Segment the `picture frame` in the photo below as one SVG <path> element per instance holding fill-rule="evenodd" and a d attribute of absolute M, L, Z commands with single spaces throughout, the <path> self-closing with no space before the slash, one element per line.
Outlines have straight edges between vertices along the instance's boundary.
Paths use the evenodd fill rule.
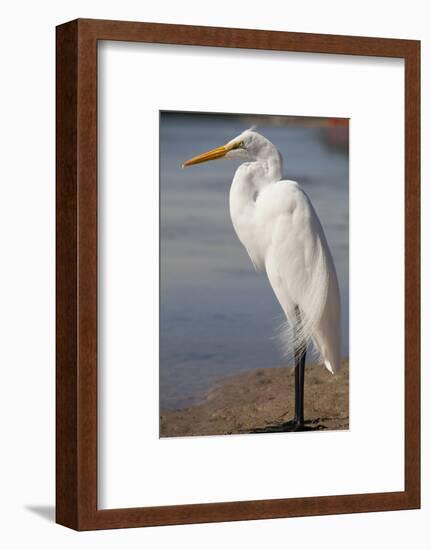
<path fill-rule="evenodd" d="M 56 522 L 79 531 L 88 530 L 307 516 L 412 509 L 420 508 L 420 42 L 412 40 L 327 35 L 133 22 L 79 19 L 57 26 L 56 90 L 57 114 L 56 216 L 57 220 L 56 245 L 57 265 L 56 282 L 57 319 L 56 334 Z M 98 115 L 97 92 L 97 44 L 101 40 L 163 44 L 375 57 L 404 59 L 405 77 L 405 333 L 406 350 L 404 366 L 405 386 L 404 491 L 241 501 L 241 494 L 236 501 L 110 509 L 97 509 L 98 403 L 97 352 L 97 256 L 98 246 L 97 223 L 97 133 Z"/>

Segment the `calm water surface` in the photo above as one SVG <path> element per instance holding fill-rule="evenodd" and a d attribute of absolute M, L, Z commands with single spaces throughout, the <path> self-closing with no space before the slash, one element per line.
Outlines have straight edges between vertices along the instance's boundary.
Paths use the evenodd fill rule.
<path fill-rule="evenodd" d="M 221 160 L 195 166 L 183 171 L 180 163 L 197 154 L 226 142 L 254 123 L 258 123 L 258 130 L 277 146 L 284 158 L 284 178 L 297 180 L 310 197 L 324 228 L 335 262 L 341 290 L 343 329 L 343 355 L 348 357 L 348 158 L 347 147 L 329 146 L 327 129 L 317 122 L 303 123 L 256 117 L 185 115 L 162 113 L 160 123 L 161 272 L 160 303 L 160 405 L 163 410 L 192 405 L 218 378 L 250 369 L 283 365 L 278 345 L 274 337 L 283 316 L 264 273 L 256 273 L 245 251 L 236 236 L 230 220 L 228 198 L 230 184 L 239 162 Z"/>

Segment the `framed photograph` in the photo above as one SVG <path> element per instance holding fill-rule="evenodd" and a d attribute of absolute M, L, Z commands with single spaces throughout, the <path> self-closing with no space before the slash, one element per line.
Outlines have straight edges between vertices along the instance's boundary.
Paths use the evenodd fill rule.
<path fill-rule="evenodd" d="M 57 27 L 57 391 L 56 522 L 77 530 L 118 528 L 409 509 L 420 508 L 420 45 L 419 41 L 81 19 Z"/>

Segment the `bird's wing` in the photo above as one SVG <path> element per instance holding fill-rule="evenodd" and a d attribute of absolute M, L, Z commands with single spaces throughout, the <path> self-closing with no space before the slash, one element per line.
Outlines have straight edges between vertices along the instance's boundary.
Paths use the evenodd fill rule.
<path fill-rule="evenodd" d="M 338 369 L 340 361 L 340 302 L 338 284 L 334 263 L 320 222 L 308 196 L 299 187 L 295 182 L 283 181 L 270 186 L 263 194 L 259 209 L 259 218 L 269 236 L 266 243 L 265 266 L 270 283 L 287 317 L 287 324 L 282 331 L 289 355 L 310 341 L 314 343 L 315 347 L 328 370 L 334 372 Z M 300 323 L 296 312 L 296 307 L 300 310 Z"/>

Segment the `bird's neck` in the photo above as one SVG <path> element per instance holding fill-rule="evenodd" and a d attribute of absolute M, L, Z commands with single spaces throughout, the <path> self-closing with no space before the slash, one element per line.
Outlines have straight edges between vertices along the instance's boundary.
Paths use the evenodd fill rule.
<path fill-rule="evenodd" d="M 264 160 L 257 159 L 256 162 L 260 164 L 264 172 L 269 183 L 272 183 L 281 180 L 282 176 L 282 157 L 278 150 L 271 144 L 270 149 L 266 151 L 266 154 Z"/>
<path fill-rule="evenodd" d="M 270 184 L 279 181 L 282 177 L 282 158 L 278 151 L 274 148 L 274 150 L 266 154 L 264 159 L 257 159 L 251 162 L 247 162 L 239 166 L 235 174 L 232 185 L 231 193 L 243 202 L 254 202 L 258 193 L 265 187 Z"/>
<path fill-rule="evenodd" d="M 247 250 L 256 269 L 261 270 L 264 265 L 264 255 L 257 243 L 256 236 L 256 204 L 260 194 L 266 187 L 280 180 L 282 172 L 280 156 L 276 150 L 277 155 L 272 157 L 266 156 L 265 160 L 258 159 L 253 162 L 244 163 L 237 169 L 231 186 L 229 199 L 231 219 L 234 227 L 239 239 Z"/>

